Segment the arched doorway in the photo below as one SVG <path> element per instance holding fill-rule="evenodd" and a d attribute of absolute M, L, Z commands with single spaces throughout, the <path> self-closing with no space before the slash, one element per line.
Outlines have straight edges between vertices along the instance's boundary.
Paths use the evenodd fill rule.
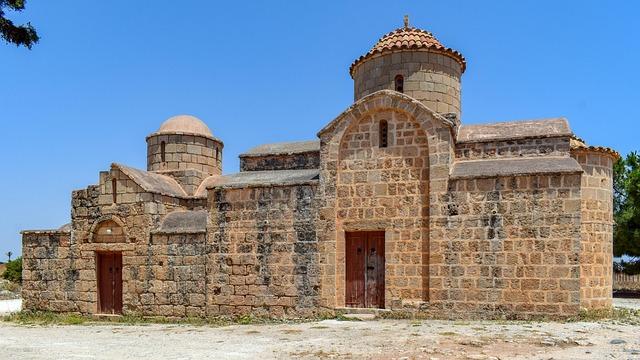
<path fill-rule="evenodd" d="M 340 143 L 337 171 L 337 196 L 336 227 L 339 234 L 337 247 L 344 252 L 344 263 L 343 290 L 345 307 L 387 308 L 392 306 L 391 301 L 414 302 L 424 301 L 428 292 L 429 188 L 429 151 L 427 135 L 418 122 L 405 112 L 390 108 L 364 114 L 346 130 Z"/>
<path fill-rule="evenodd" d="M 419 102 L 395 91 L 380 90 L 359 100 L 328 124 L 318 133 L 321 143 L 319 201 L 319 240 L 327 260 L 321 265 L 322 301 L 326 306 L 340 308 L 345 306 L 346 236 L 348 232 L 385 230 L 385 308 L 416 307 L 433 300 L 432 293 L 442 290 L 444 284 L 439 269 L 442 255 L 439 248 L 444 240 L 441 231 L 441 196 L 446 193 L 453 154 L 456 123 L 436 113 Z M 371 201 L 378 201 L 382 206 L 371 206 Z M 371 166 L 379 167 L 377 171 L 366 171 Z M 401 184 L 406 179 L 409 183 Z"/>
<path fill-rule="evenodd" d="M 96 265 L 98 297 L 97 312 L 103 314 L 118 314 L 122 313 L 123 304 L 122 265 L 122 253 L 118 251 L 96 251 Z M 117 223 L 113 220 L 107 220 L 98 224 L 94 230 L 92 240 L 96 243 L 120 243 L 124 242 L 126 238 L 124 229 Z"/>

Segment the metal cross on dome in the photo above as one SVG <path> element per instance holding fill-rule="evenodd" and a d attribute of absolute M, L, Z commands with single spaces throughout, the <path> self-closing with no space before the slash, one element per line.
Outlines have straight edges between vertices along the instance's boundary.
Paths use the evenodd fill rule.
<path fill-rule="evenodd" d="M 408 15 L 404 15 L 404 28 L 407 29 L 409 28 L 409 17 Z"/>

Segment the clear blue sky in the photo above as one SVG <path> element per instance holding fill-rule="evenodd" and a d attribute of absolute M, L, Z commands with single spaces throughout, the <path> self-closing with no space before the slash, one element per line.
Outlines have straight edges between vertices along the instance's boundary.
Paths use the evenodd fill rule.
<path fill-rule="evenodd" d="M 624 154 L 638 148 L 640 76 L 636 67 L 640 56 L 639 3 L 634 1 L 378 1 L 133 1 L 28 0 L 24 13 L 7 13 L 16 22 L 32 21 L 42 38 L 32 51 L 0 43 L 0 135 L 0 152 L 4 169 L 0 178 L 0 259 L 9 250 L 20 254 L 20 229 L 55 228 L 69 221 L 71 191 L 97 182 L 99 173 L 115 161 L 144 169 L 146 152 L 145 137 L 170 116 L 185 113 L 201 117 L 224 142 L 224 172 L 238 171 L 238 154 L 259 143 L 313 139 L 318 130 L 353 102 L 353 85 L 347 70 L 352 61 L 369 49 L 381 35 L 402 25 L 402 15 L 410 14 L 412 25 L 432 31 L 443 44 L 463 52 L 469 64 L 463 77 L 462 120 L 466 123 L 561 116 L 567 116 L 574 132 L 592 144 L 610 146 Z"/>

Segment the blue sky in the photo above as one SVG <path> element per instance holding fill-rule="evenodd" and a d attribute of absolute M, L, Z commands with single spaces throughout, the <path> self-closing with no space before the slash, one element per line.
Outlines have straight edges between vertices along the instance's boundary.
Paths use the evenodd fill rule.
<path fill-rule="evenodd" d="M 640 3 L 631 1 L 377 1 L 150 1 L 81 1 L 73 0 L 43 1 L 29 0 L 23 13 L 7 13 L 14 22 L 32 21 L 42 38 L 32 51 L 0 43 L 0 127 L 3 174 L 0 178 L 0 259 L 6 251 L 20 252 L 20 229 L 55 228 L 69 221 L 71 191 L 97 182 L 99 172 L 115 161 L 144 169 L 146 152 L 145 137 L 170 116 L 185 113 L 201 117 L 224 143 L 224 172 L 238 171 L 238 154 L 259 143 L 313 139 L 318 131 L 353 101 L 353 84 L 347 70 L 352 61 L 369 49 L 381 35 L 401 26 L 404 13 L 410 15 L 412 25 L 432 31 L 443 44 L 463 52 L 469 63 L 462 84 L 462 121 L 468 123 L 561 116 L 569 118 L 573 131 L 592 144 L 610 146 L 623 153 L 638 149 L 640 76 L 636 68 L 640 50 L 639 31 L 636 19 Z"/>

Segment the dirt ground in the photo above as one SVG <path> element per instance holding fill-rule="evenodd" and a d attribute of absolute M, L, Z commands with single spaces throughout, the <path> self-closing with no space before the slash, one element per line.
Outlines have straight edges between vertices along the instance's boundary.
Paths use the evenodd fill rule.
<path fill-rule="evenodd" d="M 613 321 L 562 323 L 546 322 L 540 323 L 476 321 L 469 322 L 392 320 L 352 321 L 325 320 L 313 323 L 265 325 L 238 325 L 222 327 L 179 325 L 95 325 L 27 326 L 0 321 L 0 359 L 284 359 L 540 359 L 640 359 L 640 326 L 621 324 Z"/>

